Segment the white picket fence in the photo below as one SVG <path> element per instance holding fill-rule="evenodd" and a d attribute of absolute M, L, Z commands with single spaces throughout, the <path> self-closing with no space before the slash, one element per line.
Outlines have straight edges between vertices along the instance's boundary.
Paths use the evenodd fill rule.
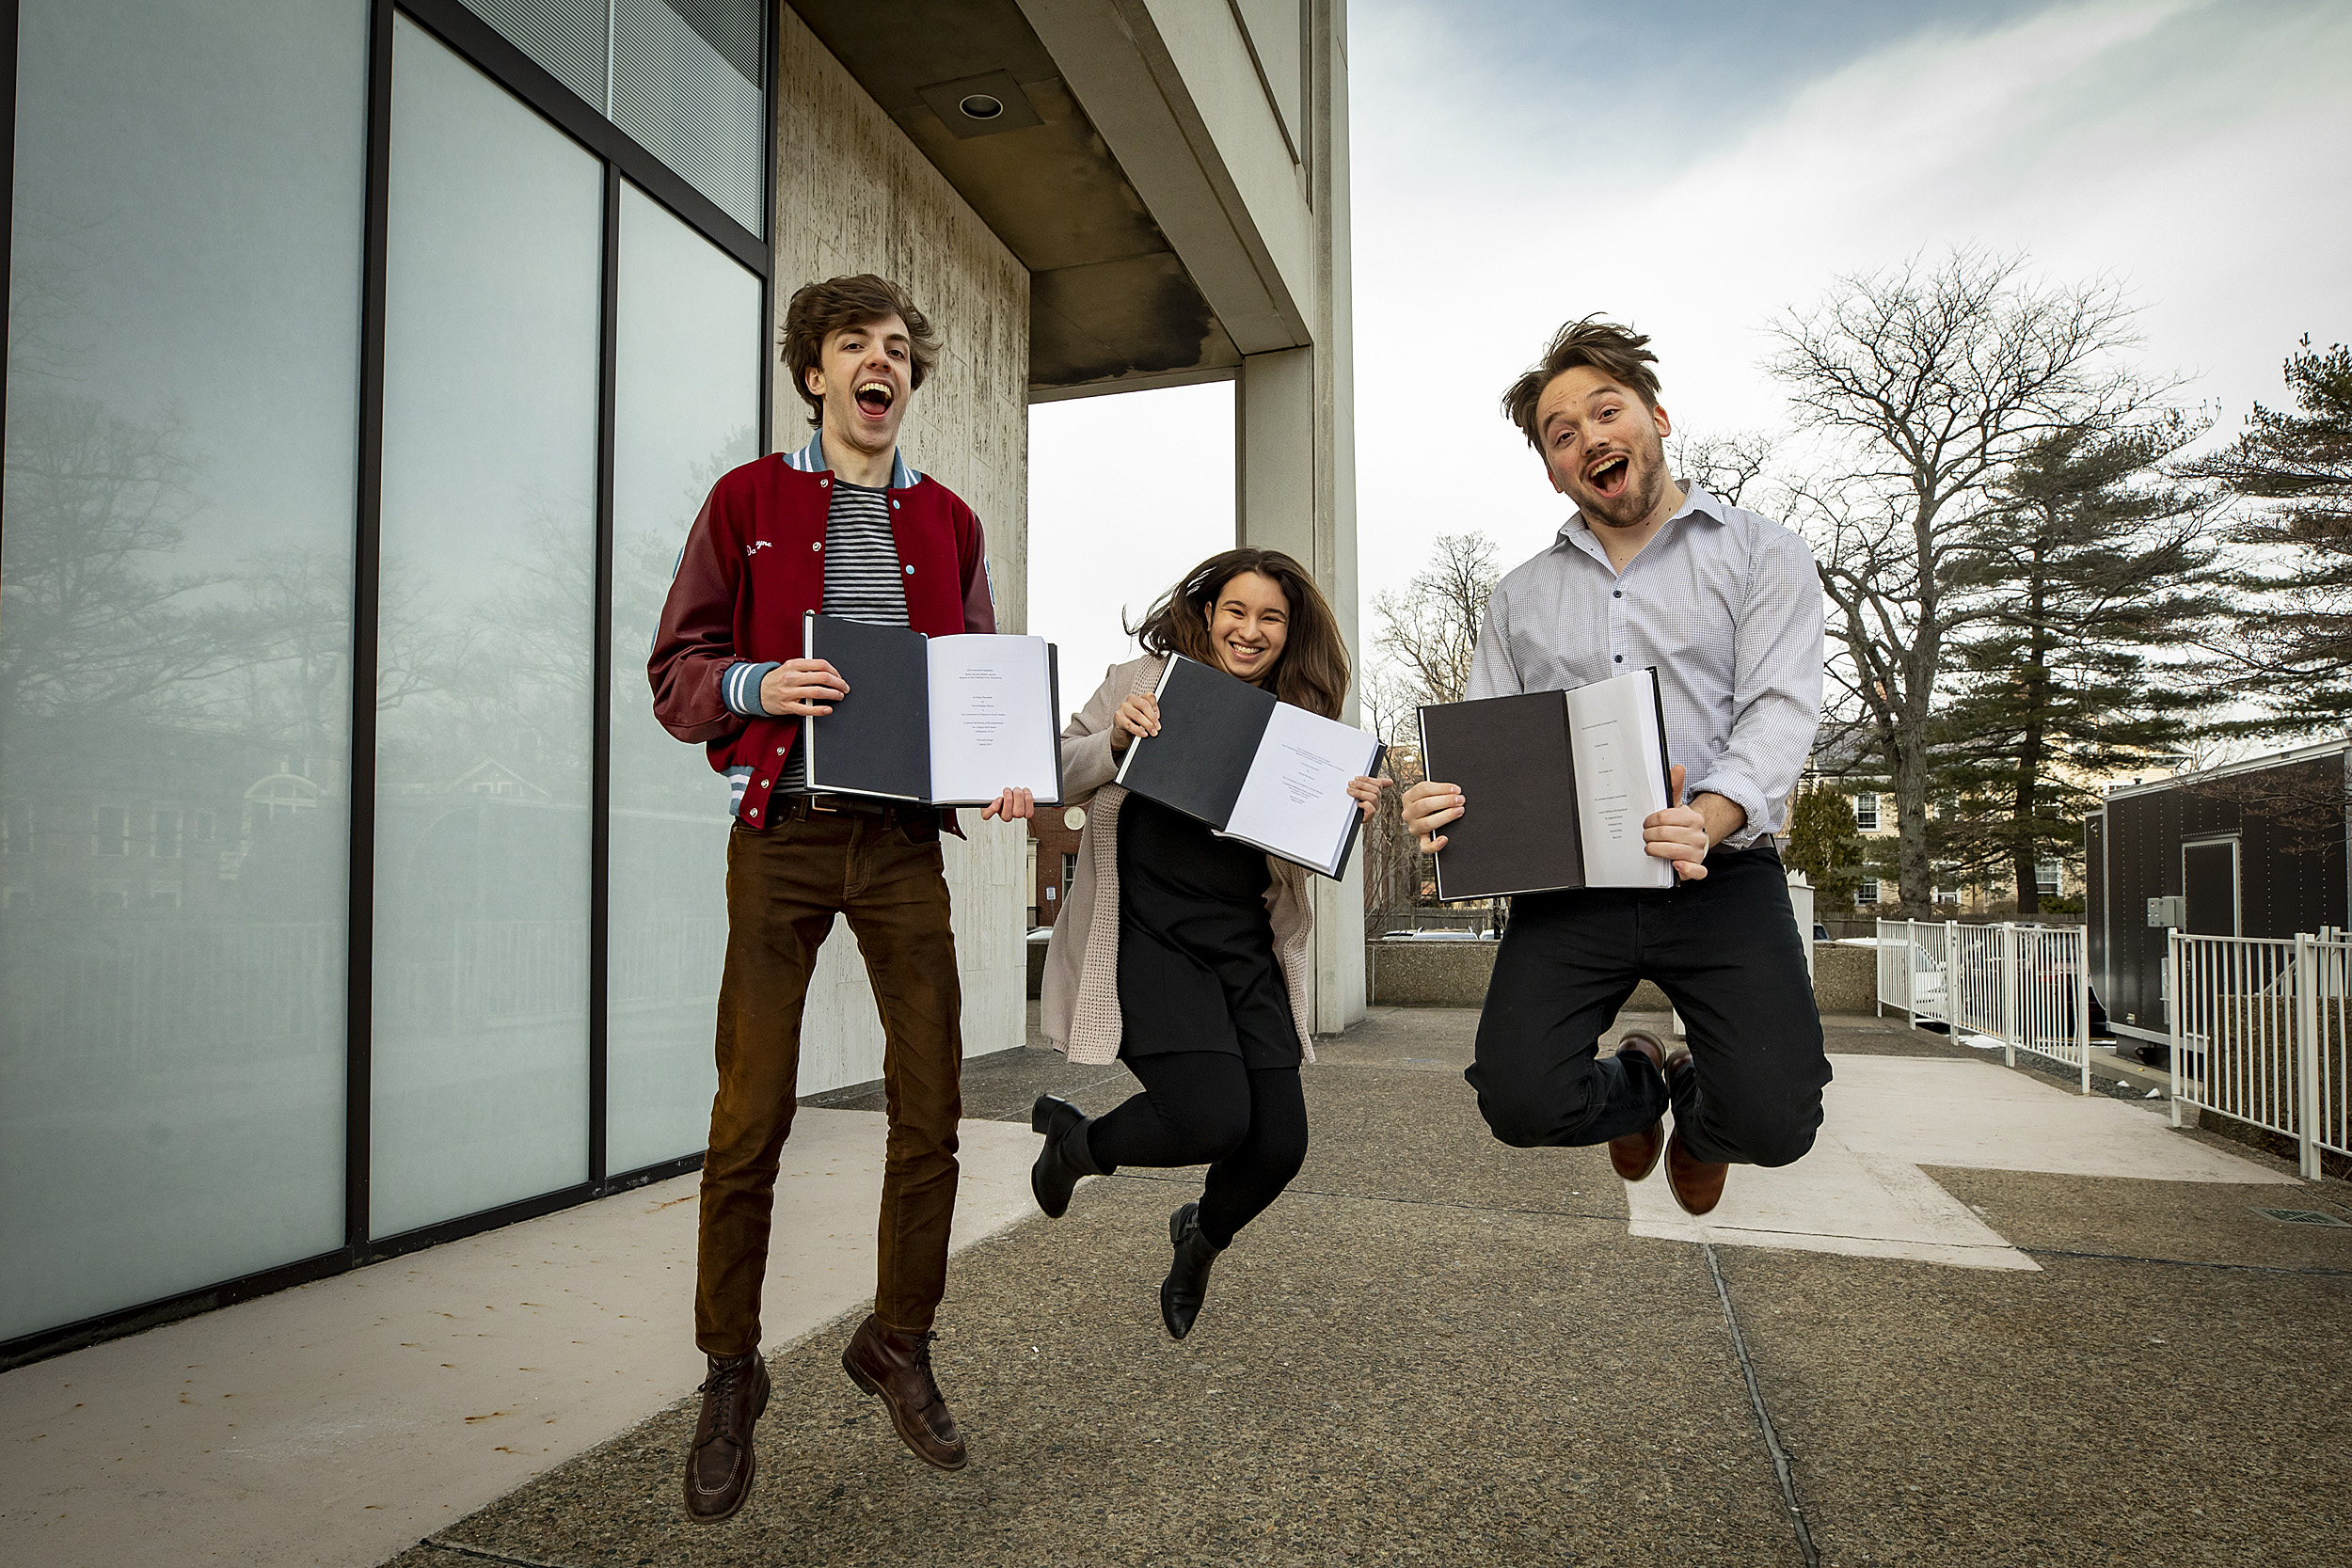
<path fill-rule="evenodd" d="M 2303 1176 L 2318 1178 L 2323 1149 L 2352 1155 L 2352 1057 L 2346 1056 L 2352 1021 L 2352 940 L 2337 930 L 2271 939 L 2191 935 L 2175 928 L 2169 932 L 2164 988 L 2169 1004 L 2174 1125 L 2184 1103 L 2296 1139 Z"/>
<path fill-rule="evenodd" d="M 1882 1010 L 1891 1006 L 1908 1013 L 1913 1020 L 1945 1022 L 1958 1038 L 1972 1036 L 1998 1040 L 2010 1066 L 2021 1051 L 2075 1068 L 2083 1093 L 2090 1092 L 2090 991 L 2084 930 L 2079 927 L 1880 920 L 1878 924 L 1878 1002 Z"/>

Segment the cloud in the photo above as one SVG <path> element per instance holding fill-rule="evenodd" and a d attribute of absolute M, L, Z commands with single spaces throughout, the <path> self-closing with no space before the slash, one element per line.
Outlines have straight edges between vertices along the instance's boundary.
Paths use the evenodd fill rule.
<path fill-rule="evenodd" d="M 2025 252 L 2052 277 L 2118 277 L 2143 306 L 2143 364 L 2198 377 L 2190 390 L 2235 419 L 2255 396 L 2277 396 L 2277 365 L 2299 334 L 2352 338 L 2341 280 L 2348 225 L 2335 189 L 2352 160 L 2352 9 L 2292 0 L 2099 0 L 2041 8 L 1973 28 L 1946 15 L 1791 82 L 1785 51 L 1758 68 L 1783 86 L 1747 101 L 1747 123 L 1711 122 L 1712 142 L 1661 154 L 1612 96 L 1567 78 L 1531 107 L 1518 67 L 1482 66 L 1477 44 L 1436 11 L 1357 13 L 1353 83 L 1360 556 L 1365 599 L 1418 568 L 1429 531 L 1484 526 L 1516 561 L 1544 546 L 1565 512 L 1521 440 L 1495 413 L 1495 397 L 1562 320 L 1599 309 L 1657 337 L 1670 407 L 1690 431 L 1772 426 L 1783 417 L 1779 390 L 1757 372 L 1763 323 L 1783 308 L 1810 302 L 1833 277 L 1967 244 Z M 1743 43 L 1692 32 L 1678 70 L 1696 80 L 1724 74 L 1710 49 Z M 1369 104 L 1401 103 L 1408 81 L 1428 106 L 1408 117 L 1375 115 Z"/>

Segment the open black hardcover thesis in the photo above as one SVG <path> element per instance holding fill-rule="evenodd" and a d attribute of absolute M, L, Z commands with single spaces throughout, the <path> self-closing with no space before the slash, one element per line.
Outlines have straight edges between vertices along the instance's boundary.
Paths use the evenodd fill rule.
<path fill-rule="evenodd" d="M 1219 833 L 1334 879 L 1341 877 L 1358 834 L 1360 813 L 1346 785 L 1375 768 L 1385 748 L 1369 734 L 1276 699 L 1270 692 L 1180 655 L 1170 657 L 1155 692 L 1163 732 L 1130 742 L 1116 779 L 1128 789 L 1205 821 Z"/>
<path fill-rule="evenodd" d="M 1009 787 L 1028 787 L 1040 803 L 1058 803 L 1062 796 L 1056 715 L 1059 703 L 1055 645 L 1038 637 L 978 633 L 930 638 L 919 632 L 810 612 L 804 616 L 804 657 L 831 661 L 850 689 L 828 715 L 808 720 L 802 732 L 811 789 L 944 805 L 985 805 Z"/>
<path fill-rule="evenodd" d="M 1646 853 L 1643 823 L 1671 803 L 1662 710 L 1655 671 L 1645 669 L 1567 691 L 1553 690 L 1419 708 L 1424 776 L 1459 786 L 1466 802 L 1463 816 L 1440 831 L 1448 845 L 1435 856 L 1439 898 L 1450 900 L 1584 887 L 1671 887 L 1676 879 L 1671 862 Z"/>

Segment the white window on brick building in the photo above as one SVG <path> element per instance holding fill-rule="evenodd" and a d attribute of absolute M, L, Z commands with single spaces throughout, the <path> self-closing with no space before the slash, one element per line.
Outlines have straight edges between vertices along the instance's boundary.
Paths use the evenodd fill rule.
<path fill-rule="evenodd" d="M 1879 828 L 1879 795 L 1873 791 L 1854 795 L 1853 805 L 1857 829 L 1871 832 Z"/>

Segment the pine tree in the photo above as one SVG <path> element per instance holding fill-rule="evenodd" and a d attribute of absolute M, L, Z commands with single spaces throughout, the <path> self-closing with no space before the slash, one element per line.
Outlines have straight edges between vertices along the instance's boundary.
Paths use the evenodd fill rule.
<path fill-rule="evenodd" d="M 2185 476 L 2212 481 L 2247 500 L 2273 503 L 2233 531 L 2232 541 L 2261 550 L 2255 563 L 2233 574 L 2229 582 L 2247 595 L 2249 608 L 2219 646 L 2235 669 L 2237 689 L 2263 702 L 2269 712 L 2252 729 L 2272 735 L 2341 728 L 2352 720 L 2352 349 L 2340 343 L 2323 352 L 2312 350 L 2308 335 L 2283 366 L 2286 383 L 2299 412 L 2289 414 L 2256 404 L 2244 433 L 2224 451 L 2182 467 Z"/>
<path fill-rule="evenodd" d="M 2081 426 L 2039 440 L 2006 473 L 1978 525 L 1970 588 L 1988 610 L 1959 646 L 1959 695 L 1939 719 L 1937 790 L 1955 806 L 1932 824 L 1933 852 L 1947 877 L 1962 882 L 2013 879 L 2020 914 L 2037 912 L 2037 863 L 2074 856 L 2104 775 L 2181 751 L 2217 692 L 2197 663 L 2176 651 L 2217 610 L 2209 578 L 2216 552 L 2210 498 L 2161 476 L 2161 465 L 2201 432 L 2177 415 L 2115 433 Z"/>
<path fill-rule="evenodd" d="M 1818 906 L 1825 911 L 1850 909 L 1862 874 L 1864 847 L 1851 801 L 1840 787 L 1817 783 L 1801 790 L 1791 802 L 1785 862 L 1791 868 L 1804 873 L 1815 891 Z"/>

